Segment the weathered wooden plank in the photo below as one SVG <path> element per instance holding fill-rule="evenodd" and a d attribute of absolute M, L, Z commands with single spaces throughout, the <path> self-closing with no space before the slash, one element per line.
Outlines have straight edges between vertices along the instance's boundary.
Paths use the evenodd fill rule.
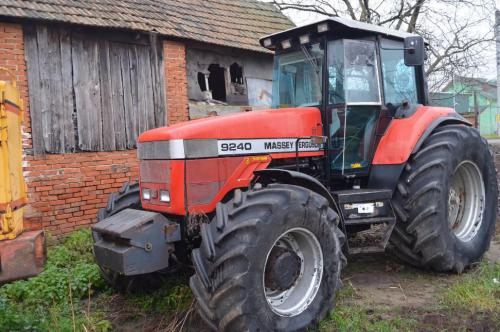
<path fill-rule="evenodd" d="M 164 83 L 164 77 L 163 54 L 160 44 L 161 42 L 156 34 L 149 34 L 149 40 L 151 49 L 150 54 L 151 69 L 153 86 L 154 115 L 155 127 L 159 127 L 164 125 L 166 121 L 166 103 Z"/>
<path fill-rule="evenodd" d="M 125 46 L 120 45 L 119 50 L 120 58 L 123 93 L 125 121 L 125 129 L 127 141 L 127 148 L 134 148 L 135 144 L 135 129 L 133 117 L 135 112 L 132 102 L 131 90 L 130 71 L 130 64 L 128 48 Z"/>
<path fill-rule="evenodd" d="M 99 73 L 101 88 L 100 94 L 101 96 L 101 105 L 103 133 L 103 149 L 106 151 L 112 151 L 116 149 L 115 129 L 114 118 L 115 118 L 114 113 L 116 111 L 114 108 L 112 92 L 110 60 L 110 52 L 109 41 L 105 40 L 98 40 L 99 58 Z"/>
<path fill-rule="evenodd" d="M 144 47 L 141 56 L 140 60 L 140 64 L 143 74 L 145 84 L 144 91 L 142 95 L 144 100 L 144 109 L 142 113 L 143 121 L 141 131 L 144 131 L 150 129 L 155 128 L 155 115 L 154 96 L 153 92 L 154 86 L 152 74 L 152 65 L 150 59 L 150 54 L 151 50 L 150 47 Z"/>
<path fill-rule="evenodd" d="M 55 153 L 61 153 L 65 152 L 64 131 L 63 89 L 61 72 L 62 62 L 61 57 L 59 29 L 51 27 L 47 27 L 47 52 L 39 55 L 47 57 L 46 61 L 47 65 L 40 70 L 47 79 L 49 93 L 46 96 L 49 107 L 47 114 L 47 119 L 45 123 L 48 126 L 43 128 L 49 136 L 48 151 Z"/>
<path fill-rule="evenodd" d="M 76 35 L 74 34 L 71 42 L 72 46 L 72 56 L 73 78 L 73 88 L 75 95 L 75 106 L 77 118 L 77 127 L 78 138 L 77 142 L 79 151 L 88 147 L 87 145 L 88 139 L 82 135 L 80 127 L 86 122 L 82 120 L 83 115 L 81 109 L 85 108 L 84 103 L 85 103 L 82 90 L 85 88 L 84 85 L 87 78 L 86 72 L 85 68 L 81 68 L 80 64 L 82 60 L 84 50 L 83 49 L 83 40 L 80 38 L 76 38 Z"/>
<path fill-rule="evenodd" d="M 26 58 L 27 67 L 29 94 L 30 113 L 31 119 L 31 131 L 33 150 L 34 154 L 45 154 L 43 133 L 41 101 L 40 76 L 40 70 L 38 50 L 36 28 L 32 25 L 28 25 L 23 28 L 24 32 L 25 60 Z"/>
<path fill-rule="evenodd" d="M 37 34 L 37 38 L 40 72 L 40 97 L 39 104 L 41 117 L 41 121 L 43 137 L 44 151 L 51 152 L 52 150 L 53 133 L 51 129 L 52 116 L 51 111 L 51 100 L 50 81 L 49 70 L 48 72 L 50 57 L 49 53 L 48 28 L 44 25 L 39 25 L 36 30 Z"/>
<path fill-rule="evenodd" d="M 73 120 L 74 105 L 73 90 L 72 65 L 71 44 L 71 35 L 68 28 L 60 28 L 59 32 L 60 38 L 61 66 L 62 106 L 62 121 L 61 125 L 62 137 L 61 136 L 63 152 L 73 152 L 75 149 L 75 124 Z"/>
<path fill-rule="evenodd" d="M 141 82 L 140 90 L 138 91 L 138 95 L 136 109 L 136 116 L 135 118 L 137 134 L 144 132 L 147 126 L 147 119 L 145 118 L 146 112 L 146 107 L 145 92 L 147 88 L 146 86 L 147 82 L 146 83 L 147 78 L 144 74 L 144 60 L 143 62 L 144 54 L 143 47 L 136 47 L 135 50 L 137 66 L 138 67 L 135 73 L 136 77 L 131 79 Z"/>
<path fill-rule="evenodd" d="M 75 34 L 72 39 L 73 55 L 73 78 L 75 98 L 75 104 L 77 113 L 78 129 L 78 136 L 79 148 L 84 151 L 98 151 L 102 150 L 102 127 L 100 87 L 98 68 L 98 61 L 97 42 L 94 40 L 90 40 Z"/>
<path fill-rule="evenodd" d="M 140 76 L 140 68 L 138 59 L 140 55 L 136 46 L 124 45 L 124 47 L 128 49 L 129 65 L 129 69 L 128 76 L 130 80 L 130 94 L 132 107 L 130 109 L 126 109 L 126 115 L 131 127 L 130 135 L 128 138 L 128 148 L 135 147 L 138 134 L 140 129 L 141 113 L 141 106 L 139 103 L 139 98 L 142 97 L 142 92 L 145 82 Z"/>
<path fill-rule="evenodd" d="M 122 81 L 121 58 L 120 45 L 116 43 L 109 43 L 110 69 L 111 91 L 111 103 L 113 111 L 113 119 L 115 138 L 116 149 L 123 150 L 127 148 L 127 139 L 125 125 L 124 100 L 124 93 Z"/>
<path fill-rule="evenodd" d="M 87 65 L 89 69 L 90 79 L 88 82 L 88 88 L 90 100 L 85 111 L 89 118 L 88 126 L 92 127 L 91 134 L 91 151 L 98 151 L 102 150 L 103 146 L 102 118 L 100 88 L 98 57 L 98 44 L 96 40 L 90 39 L 86 39 L 83 45 L 87 45 L 88 54 Z"/>

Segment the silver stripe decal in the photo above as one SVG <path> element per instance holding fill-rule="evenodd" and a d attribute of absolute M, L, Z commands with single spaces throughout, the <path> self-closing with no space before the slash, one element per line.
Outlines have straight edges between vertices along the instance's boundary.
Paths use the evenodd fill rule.
<path fill-rule="evenodd" d="M 175 139 L 169 141 L 170 155 L 171 159 L 185 159 L 186 155 L 185 156 L 184 141 L 183 139 Z"/>
<path fill-rule="evenodd" d="M 230 156 L 296 152 L 297 138 L 264 138 L 262 139 L 194 139 L 188 140 L 178 139 L 166 141 L 143 142 L 138 144 L 138 157 L 143 160 L 152 159 L 180 159 L 203 158 L 210 158 L 222 156 Z M 324 148 L 322 144 L 315 144 L 305 137 L 298 142 L 298 152 L 311 152 L 320 151 Z"/>
<path fill-rule="evenodd" d="M 297 138 L 279 138 L 275 139 L 242 139 L 218 140 L 218 156 L 235 155 L 260 154 L 279 153 L 296 152 Z M 318 151 L 322 149 L 322 145 L 313 144 L 309 139 L 301 139 L 298 143 L 298 151 L 301 152 Z"/>

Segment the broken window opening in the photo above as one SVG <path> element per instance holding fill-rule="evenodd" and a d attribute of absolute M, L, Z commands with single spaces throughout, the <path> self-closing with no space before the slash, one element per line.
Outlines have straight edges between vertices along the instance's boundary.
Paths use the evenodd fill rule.
<path fill-rule="evenodd" d="M 230 67 L 230 73 L 231 81 L 232 83 L 243 84 L 243 70 L 242 66 L 241 66 L 235 62 Z"/>
<path fill-rule="evenodd" d="M 203 92 L 208 90 L 206 76 L 207 75 L 201 72 L 198 72 L 197 79 L 198 77 L 198 83 L 201 90 Z"/>
<path fill-rule="evenodd" d="M 208 82 L 209 88 L 212 93 L 212 97 L 213 99 L 226 102 L 226 90 L 225 73 L 225 69 L 218 64 L 211 64 L 208 68 L 209 73 Z"/>

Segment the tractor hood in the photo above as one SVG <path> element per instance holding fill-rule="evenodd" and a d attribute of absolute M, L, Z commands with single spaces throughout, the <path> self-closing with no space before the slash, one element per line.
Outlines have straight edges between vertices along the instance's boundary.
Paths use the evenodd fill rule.
<path fill-rule="evenodd" d="M 309 107 L 304 108 L 270 109 L 271 110 L 254 111 L 223 116 L 210 117 L 181 123 L 166 127 L 159 128 L 147 131 L 140 135 L 138 141 L 140 143 L 156 141 L 203 139 L 233 139 L 256 138 L 292 138 L 316 135 L 321 135 L 322 129 L 320 112 L 318 108 Z"/>
<path fill-rule="evenodd" d="M 149 159 L 191 159 L 215 157 L 260 154 L 289 153 L 297 151 L 305 152 L 318 151 L 322 148 L 305 141 L 296 138 L 322 135 L 321 115 L 318 108 L 308 107 L 306 108 L 296 108 L 255 111 L 224 116 L 219 116 L 190 121 L 148 131 L 140 135 L 138 142 L 138 156 L 140 160 Z"/>

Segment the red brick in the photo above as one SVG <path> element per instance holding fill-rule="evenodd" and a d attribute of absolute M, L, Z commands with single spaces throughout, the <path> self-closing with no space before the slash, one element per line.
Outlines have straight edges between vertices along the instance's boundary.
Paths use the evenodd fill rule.
<path fill-rule="evenodd" d="M 185 51 L 185 46 L 182 42 L 165 40 L 163 46 L 163 52 L 165 60 L 165 84 L 168 112 L 167 124 L 171 125 L 175 123 L 189 120 L 187 89 L 179 89 L 180 86 L 187 86 Z"/>

